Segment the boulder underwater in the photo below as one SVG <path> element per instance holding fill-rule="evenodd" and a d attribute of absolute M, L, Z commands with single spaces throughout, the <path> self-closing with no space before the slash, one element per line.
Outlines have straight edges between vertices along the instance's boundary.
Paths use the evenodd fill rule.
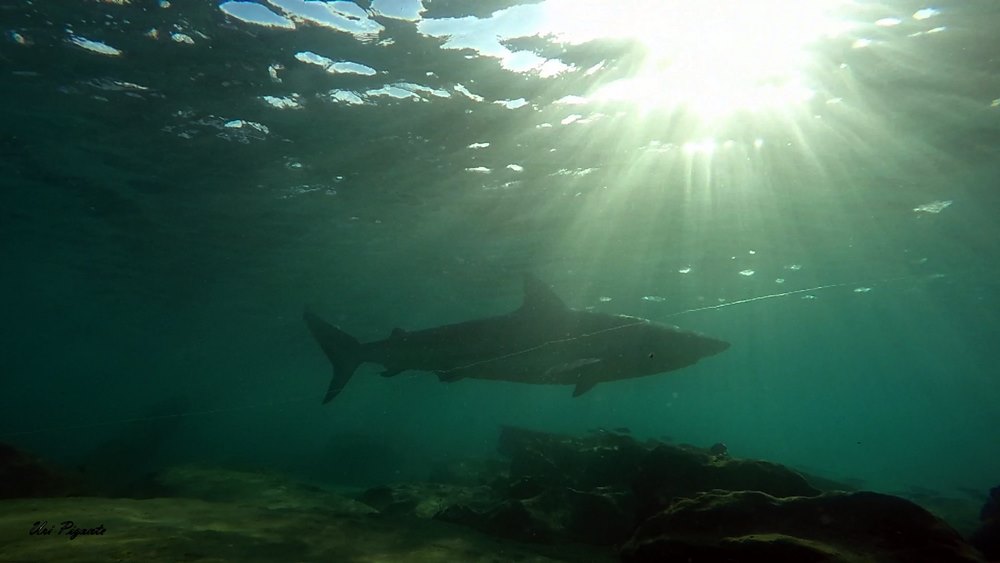
<path fill-rule="evenodd" d="M 642 523 L 621 550 L 622 561 L 632 563 L 679 560 L 693 563 L 723 561 L 790 563 L 821 562 L 850 563 L 864 561 L 911 563 L 973 563 L 983 561 L 955 530 L 919 506 L 902 498 L 871 492 L 832 492 L 813 497 L 795 496 L 781 498 L 756 491 L 710 491 L 679 500 Z"/>
<path fill-rule="evenodd" d="M 1000 561 L 1000 486 L 991 488 L 987 499 L 980 512 L 980 527 L 970 536 L 970 543 L 979 550 L 989 561 Z"/>
<path fill-rule="evenodd" d="M 370 490 L 359 498 L 377 508 L 455 523 L 495 536 L 525 542 L 545 544 L 574 543 L 618 549 L 623 562 L 632 563 L 675 560 L 688 562 L 741 561 L 854 563 L 865 561 L 963 563 L 983 562 L 978 552 L 945 522 L 909 500 L 879 493 L 858 491 L 826 479 L 815 479 L 776 463 L 734 457 L 717 443 L 707 448 L 667 444 L 657 440 L 639 441 L 629 434 L 603 431 L 576 437 L 507 426 L 501 429 L 497 451 L 510 461 L 506 473 L 492 465 L 491 474 L 472 487 L 442 489 L 441 484 L 391 486 Z"/>
<path fill-rule="evenodd" d="M 0 499 L 59 497 L 72 496 L 82 494 L 87 490 L 80 475 L 47 462 L 12 445 L 0 442 Z"/>

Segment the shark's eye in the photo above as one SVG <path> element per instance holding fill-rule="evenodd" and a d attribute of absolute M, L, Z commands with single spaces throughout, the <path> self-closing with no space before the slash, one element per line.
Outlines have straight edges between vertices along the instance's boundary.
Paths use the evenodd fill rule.
<path fill-rule="evenodd" d="M 650 358 L 648 359 L 653 359 L 655 354 L 653 353 L 649 353 L 648 357 Z"/>

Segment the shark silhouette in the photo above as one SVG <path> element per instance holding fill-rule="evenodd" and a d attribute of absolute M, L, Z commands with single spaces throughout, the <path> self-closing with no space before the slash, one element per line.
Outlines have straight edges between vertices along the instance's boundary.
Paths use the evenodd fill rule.
<path fill-rule="evenodd" d="M 636 317 L 572 310 L 543 282 L 532 276 L 525 276 L 523 305 L 510 314 L 413 331 L 396 328 L 385 340 L 363 343 L 307 310 L 303 320 L 333 366 L 333 377 L 322 403 L 328 403 L 341 392 L 359 365 L 370 362 L 384 366 L 383 376 L 393 376 L 408 370 L 432 371 L 445 383 L 467 378 L 497 380 L 525 383 L 574 385 L 573 397 L 581 395 L 599 383 L 663 373 L 692 365 L 700 359 L 726 351 L 730 343 L 694 332 Z"/>

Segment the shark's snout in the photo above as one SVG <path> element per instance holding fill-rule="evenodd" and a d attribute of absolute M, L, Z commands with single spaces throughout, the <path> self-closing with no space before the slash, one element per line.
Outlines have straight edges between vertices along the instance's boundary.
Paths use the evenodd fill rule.
<path fill-rule="evenodd" d="M 716 355 L 725 351 L 732 345 L 729 342 L 708 337 L 704 337 L 704 340 L 702 344 L 702 350 L 705 356 L 709 356 Z"/>

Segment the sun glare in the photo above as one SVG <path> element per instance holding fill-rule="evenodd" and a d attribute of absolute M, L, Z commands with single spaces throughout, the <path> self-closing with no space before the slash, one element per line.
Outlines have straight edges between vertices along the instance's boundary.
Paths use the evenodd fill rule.
<path fill-rule="evenodd" d="M 589 95 L 594 100 L 627 101 L 647 107 L 686 107 L 705 116 L 725 115 L 737 110 L 756 110 L 788 106 L 807 100 L 813 95 L 802 74 L 808 59 L 807 46 L 819 38 L 840 32 L 830 10 L 843 2 L 827 0 L 656 0 L 632 1 L 629 11 L 600 9 L 594 2 L 594 11 L 581 6 L 581 1 L 549 0 L 549 17 L 561 19 L 561 39 L 573 43 L 597 37 L 613 37 L 635 40 L 646 48 L 646 56 L 639 70 L 631 76 L 605 85 Z"/>

